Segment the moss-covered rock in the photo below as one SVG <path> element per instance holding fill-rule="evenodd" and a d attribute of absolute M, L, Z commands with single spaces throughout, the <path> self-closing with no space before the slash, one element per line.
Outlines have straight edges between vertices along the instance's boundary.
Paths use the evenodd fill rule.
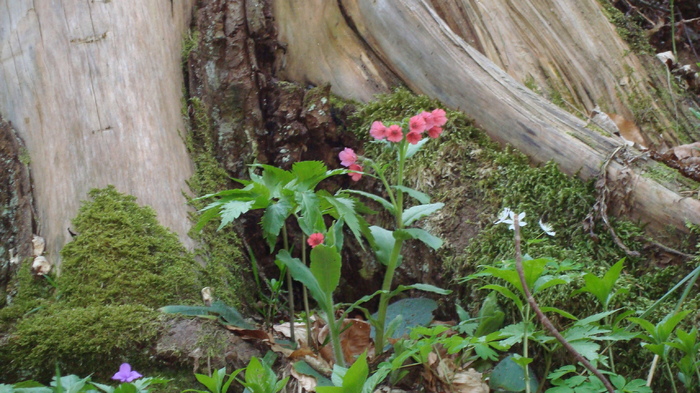
<path fill-rule="evenodd" d="M 149 357 L 148 349 L 159 333 L 158 313 L 143 305 L 92 305 L 85 307 L 68 307 L 61 303 L 54 303 L 20 320 L 4 345 L 0 346 L 0 359 L 2 374 L 13 380 L 35 379 L 40 380 L 50 379 L 57 364 L 64 374 L 73 373 L 79 375 L 94 374 L 97 379 L 106 380 L 111 376 L 122 362 L 127 361 L 139 369 L 152 368 L 148 361 Z"/>
<path fill-rule="evenodd" d="M 64 374 L 93 375 L 106 381 L 121 363 L 127 361 L 143 372 L 156 369 L 160 366 L 154 358 L 155 343 L 166 328 L 165 317 L 155 309 L 170 304 L 192 304 L 200 302 L 200 289 L 226 277 L 226 269 L 216 264 L 204 269 L 183 247 L 174 233 L 159 224 L 153 209 L 137 205 L 135 197 L 122 194 L 112 186 L 90 192 L 91 199 L 82 205 L 71 227 L 79 234 L 62 251 L 63 263 L 60 276 L 54 279 L 33 276 L 29 270 L 29 263 L 24 263 L 19 275 L 19 292 L 11 306 L 0 309 L 0 374 L 11 380 L 31 379 L 49 381 L 57 363 Z"/>
<path fill-rule="evenodd" d="M 194 259 L 179 242 L 176 235 L 158 223 L 155 212 L 151 208 L 138 206 L 135 197 L 121 194 L 112 185 L 104 189 L 92 190 L 89 194 L 92 200 L 84 203 L 73 221 L 74 230 L 80 234 L 61 251 L 63 259 L 62 272 L 57 282 L 65 298 L 64 302 L 79 306 L 106 304 L 138 304 L 155 308 L 175 302 L 193 302 L 199 299 L 200 286 L 196 274 L 198 267 Z"/>

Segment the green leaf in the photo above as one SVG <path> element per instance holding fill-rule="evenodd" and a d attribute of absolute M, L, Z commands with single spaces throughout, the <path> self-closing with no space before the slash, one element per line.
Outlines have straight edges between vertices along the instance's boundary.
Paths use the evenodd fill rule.
<path fill-rule="evenodd" d="M 372 226 L 369 228 L 373 239 L 373 245 L 377 258 L 382 264 L 387 265 L 389 264 L 392 251 L 396 241 L 393 236 L 393 232 L 378 226 Z"/>
<path fill-rule="evenodd" d="M 397 327 L 393 335 L 387 337 L 395 338 L 397 339 L 409 333 L 410 329 L 415 326 L 424 326 L 430 323 L 433 318 L 433 311 L 437 308 L 437 304 L 434 300 L 425 298 L 405 298 L 391 304 L 387 307 L 386 318 L 387 324 L 385 331 L 390 321 L 394 320 L 397 316 L 401 315 L 402 321 Z M 373 326 L 371 336 L 374 337 L 374 328 Z M 371 316 L 376 319 L 377 315 L 376 313 Z"/>
<path fill-rule="evenodd" d="M 497 296 L 497 292 L 492 291 L 484 300 L 478 314 L 479 322 L 475 330 L 474 335 L 475 337 L 479 337 L 487 335 L 498 330 L 503 324 L 505 315 L 498 302 Z"/>
<path fill-rule="evenodd" d="M 407 159 L 411 158 L 414 155 L 421 149 L 423 145 L 429 141 L 429 138 L 424 138 L 419 141 L 419 142 L 414 145 L 415 144 L 409 144 L 407 150 L 405 157 Z"/>
<path fill-rule="evenodd" d="M 411 188 L 403 186 L 397 185 L 395 185 L 390 187 L 401 191 L 408 194 L 409 195 L 417 200 L 422 204 L 429 204 L 430 202 L 430 197 L 426 194 Z"/>
<path fill-rule="evenodd" d="M 443 243 L 442 239 L 439 238 L 422 229 L 418 228 L 411 228 L 402 230 L 409 234 L 411 238 L 420 240 L 428 246 L 435 250 L 439 249 Z"/>
<path fill-rule="evenodd" d="M 314 233 L 323 231 L 319 226 L 323 226 L 322 214 L 319 205 L 319 197 L 312 191 L 308 190 L 301 193 L 296 194 L 297 203 L 300 207 L 300 216 L 298 220 L 299 225 L 302 230 L 307 236 Z"/>
<path fill-rule="evenodd" d="M 254 201 L 247 201 L 233 200 L 223 204 L 220 211 L 222 221 L 217 230 L 221 230 L 223 227 L 237 219 L 241 214 L 245 213 L 250 210 L 254 203 Z"/>
<path fill-rule="evenodd" d="M 410 285 L 399 285 L 395 290 L 390 293 L 390 297 L 396 296 L 398 294 L 407 290 L 415 289 L 427 292 L 435 293 L 443 295 L 448 295 L 453 291 L 449 290 L 443 289 L 433 285 L 420 283 Z"/>
<path fill-rule="evenodd" d="M 274 250 L 277 239 L 286 220 L 292 212 L 293 205 L 286 199 L 281 199 L 279 202 L 272 204 L 266 208 L 261 221 L 264 236 L 267 242 L 271 252 Z"/>
<path fill-rule="evenodd" d="M 301 161 L 293 164 L 291 172 L 296 178 L 300 191 L 312 189 L 321 181 L 326 178 L 327 168 L 321 161 Z"/>
<path fill-rule="evenodd" d="M 585 286 L 582 288 L 573 293 L 586 292 L 593 294 L 599 302 L 604 308 L 607 308 L 614 295 L 613 288 L 620 275 L 623 268 L 624 258 L 623 258 L 610 268 L 602 278 L 600 278 L 590 273 L 585 274 L 584 277 Z"/>
<path fill-rule="evenodd" d="M 589 340 L 579 340 L 570 342 L 571 346 L 578 352 L 583 356 L 590 361 L 594 362 L 598 360 L 600 356 L 598 352 L 600 349 L 600 345 L 596 343 Z"/>
<path fill-rule="evenodd" d="M 573 320 L 578 320 L 575 316 L 570 313 L 555 307 L 540 307 L 542 312 L 553 312 L 558 314 L 566 318 Z"/>
<path fill-rule="evenodd" d="M 321 290 L 325 292 L 326 296 L 330 296 L 335 290 L 339 284 L 342 264 L 341 260 L 341 256 L 337 249 L 334 247 L 321 244 L 312 249 L 310 256 L 311 261 L 310 265 L 310 269 L 319 284 Z"/>
<path fill-rule="evenodd" d="M 319 387 L 324 386 L 333 386 L 331 380 L 311 367 L 307 362 L 302 360 L 294 363 L 293 367 L 298 373 L 314 377 Z"/>
<path fill-rule="evenodd" d="M 435 203 L 431 204 L 425 204 L 414 206 L 405 210 L 402 215 L 402 220 L 404 225 L 407 226 L 411 224 L 415 221 L 426 216 L 431 214 L 436 211 L 440 209 L 444 206 L 444 203 Z"/>
<path fill-rule="evenodd" d="M 312 296 L 323 310 L 327 310 L 334 305 L 328 303 L 328 298 L 310 269 L 306 266 L 297 258 L 292 257 L 287 250 L 280 250 L 277 255 L 277 259 L 283 263 L 288 269 L 293 278 L 306 286 Z"/>
<path fill-rule="evenodd" d="M 328 196 L 323 197 L 333 206 L 337 215 L 336 219 L 342 219 L 353 234 L 360 245 L 364 250 L 364 246 L 361 237 L 361 230 L 362 232 L 361 224 L 354 209 L 354 201 L 348 198 Z"/>
<path fill-rule="evenodd" d="M 204 306 L 197 306 L 175 305 L 170 305 L 159 308 L 159 311 L 166 313 L 175 314 L 177 313 L 190 316 L 205 316 L 209 315 L 210 307 Z"/>
<path fill-rule="evenodd" d="M 509 289 L 501 285 L 494 284 L 490 284 L 481 287 L 480 289 L 490 289 L 499 293 L 505 297 L 511 300 L 515 303 L 517 307 L 522 309 L 524 305 L 522 300 Z"/>
<path fill-rule="evenodd" d="M 254 329 L 255 326 L 247 322 L 241 313 L 235 308 L 224 303 L 223 301 L 217 300 L 212 304 L 210 308 L 211 312 L 217 313 L 226 324 L 238 327 L 245 329 Z"/>
<path fill-rule="evenodd" d="M 497 364 L 490 375 L 489 386 L 493 391 L 514 392 L 520 392 L 525 391 L 525 375 L 524 368 L 515 361 L 514 357 L 510 355 Z M 533 372 L 529 373 L 530 379 L 529 383 L 531 392 L 536 392 L 539 384 Z"/>
<path fill-rule="evenodd" d="M 388 211 L 393 215 L 395 210 L 394 205 L 385 199 L 377 195 L 370 193 L 358 190 L 347 189 L 342 191 L 344 193 L 351 193 L 360 195 L 368 198 L 380 204 Z"/>

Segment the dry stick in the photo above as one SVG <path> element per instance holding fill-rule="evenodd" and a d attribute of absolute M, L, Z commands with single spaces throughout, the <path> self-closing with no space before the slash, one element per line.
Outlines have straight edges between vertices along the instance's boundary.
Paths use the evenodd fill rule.
<path fill-rule="evenodd" d="M 521 248 L 521 241 L 520 236 L 518 215 L 514 214 L 513 222 L 515 233 L 515 249 L 516 269 L 518 273 L 522 287 L 530 307 L 534 310 L 543 326 L 548 330 L 550 334 L 556 338 L 569 353 L 573 356 L 575 360 L 579 362 L 602 381 L 609 393 L 615 393 L 614 388 L 605 376 L 594 366 L 577 351 L 573 347 L 559 332 L 541 310 L 531 293 L 527 285 L 522 265 Z"/>
<path fill-rule="evenodd" d="M 617 235 L 614 229 L 608 220 L 606 199 L 608 191 L 607 186 L 607 170 L 609 163 L 613 160 L 615 156 L 625 145 L 622 145 L 617 148 L 605 162 L 602 169 L 603 182 L 600 199 L 600 211 L 601 217 L 615 243 L 630 257 L 640 257 L 640 252 L 630 250 Z"/>

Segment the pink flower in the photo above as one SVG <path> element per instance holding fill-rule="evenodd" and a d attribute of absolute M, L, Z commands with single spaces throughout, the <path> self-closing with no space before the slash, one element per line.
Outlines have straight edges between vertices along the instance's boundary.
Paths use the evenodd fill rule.
<path fill-rule="evenodd" d="M 428 130 L 434 126 L 434 121 L 433 116 L 431 112 L 423 111 L 420 115 L 422 116 L 425 122 L 425 129 Z"/>
<path fill-rule="evenodd" d="M 339 153 L 339 158 L 341 161 L 341 165 L 347 167 L 348 167 L 356 163 L 357 159 L 357 156 L 353 150 L 353 149 L 349 148 L 345 148 L 344 150 Z"/>
<path fill-rule="evenodd" d="M 415 145 L 416 144 L 422 139 L 421 137 L 421 133 L 413 131 L 410 131 L 406 136 L 407 141 L 410 143 Z"/>
<path fill-rule="evenodd" d="M 383 125 L 383 123 L 379 121 L 376 121 L 372 123 L 370 130 L 370 135 L 376 140 L 382 140 L 386 138 L 387 128 L 387 127 Z"/>
<path fill-rule="evenodd" d="M 447 123 L 446 113 L 444 110 L 440 109 L 436 109 L 432 111 L 433 125 L 433 126 L 437 126 L 440 127 Z"/>
<path fill-rule="evenodd" d="M 324 235 L 321 233 L 312 233 L 307 240 L 307 243 L 313 248 L 323 243 L 324 241 Z"/>
<path fill-rule="evenodd" d="M 410 132 L 415 132 L 420 134 L 421 133 L 425 131 L 426 127 L 426 123 L 422 115 L 418 115 L 411 117 L 409 121 L 409 126 Z"/>
<path fill-rule="evenodd" d="M 386 136 L 389 141 L 394 142 L 400 142 L 403 138 L 403 133 L 401 127 L 397 125 L 392 125 L 390 126 L 389 126 L 386 132 Z"/>
<path fill-rule="evenodd" d="M 428 130 L 428 134 L 430 138 L 437 138 L 443 131 L 442 127 L 436 126 L 435 126 Z"/>
<path fill-rule="evenodd" d="M 348 167 L 349 170 L 354 171 L 358 171 L 349 173 L 349 175 L 353 181 L 357 182 L 361 179 L 362 175 L 363 168 L 359 165 L 355 164 L 353 164 Z"/>

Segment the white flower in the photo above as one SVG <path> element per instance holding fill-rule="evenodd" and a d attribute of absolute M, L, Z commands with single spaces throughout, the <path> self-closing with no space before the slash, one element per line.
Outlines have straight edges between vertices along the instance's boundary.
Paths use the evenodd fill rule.
<path fill-rule="evenodd" d="M 543 223 L 541 219 L 540 218 L 539 224 L 540 228 L 548 235 L 551 236 L 555 236 L 556 232 L 555 232 L 550 224 Z"/>
<path fill-rule="evenodd" d="M 493 224 L 498 224 L 502 223 L 509 224 L 509 229 L 512 230 L 514 229 L 514 225 L 515 213 L 511 209 L 506 207 L 501 213 L 498 220 Z M 518 217 L 518 223 L 520 227 L 527 225 L 523 220 L 525 216 L 525 212 L 518 214 L 517 219 Z"/>

